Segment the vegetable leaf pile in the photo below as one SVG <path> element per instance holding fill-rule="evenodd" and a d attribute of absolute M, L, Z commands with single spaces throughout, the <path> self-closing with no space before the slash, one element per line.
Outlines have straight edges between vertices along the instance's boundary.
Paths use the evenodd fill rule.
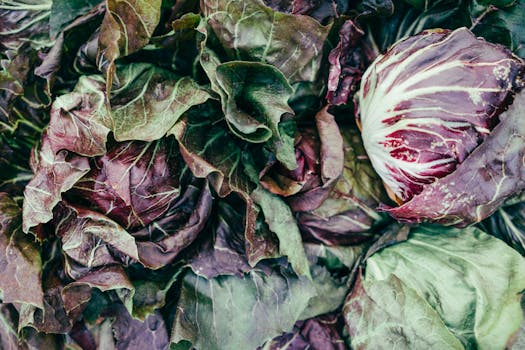
<path fill-rule="evenodd" d="M 525 270 L 525 0 L 356 0 L 199 0 L 0 0 L 0 349 L 344 350 L 349 349 L 519 349 L 525 345 L 524 300 Z"/>

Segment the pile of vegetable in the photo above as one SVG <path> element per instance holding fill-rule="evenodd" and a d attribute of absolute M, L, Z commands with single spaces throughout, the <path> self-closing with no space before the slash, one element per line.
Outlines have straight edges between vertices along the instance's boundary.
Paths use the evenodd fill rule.
<path fill-rule="evenodd" d="M 309 0 L 86 0 L 0 0 L 0 349 L 258 349 L 263 350 L 424 349 L 517 349 L 525 347 L 522 293 L 525 287 L 525 0 Z"/>

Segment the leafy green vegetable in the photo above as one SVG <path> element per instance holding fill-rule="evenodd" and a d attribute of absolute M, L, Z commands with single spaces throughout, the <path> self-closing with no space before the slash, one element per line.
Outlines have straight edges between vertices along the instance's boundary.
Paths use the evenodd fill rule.
<path fill-rule="evenodd" d="M 359 276 L 357 285 L 349 295 L 345 304 L 346 321 L 350 330 L 353 346 L 385 346 L 401 341 L 408 347 L 419 348 L 423 346 L 431 348 L 458 348 L 503 349 L 515 331 L 519 328 L 522 317 L 520 294 L 525 287 L 525 264 L 522 257 L 499 240 L 475 228 L 452 229 L 435 226 L 422 226 L 412 230 L 407 241 L 384 249 L 367 260 L 364 274 Z M 387 309 L 387 323 L 381 316 Z M 424 338 L 422 329 L 426 329 Z"/>
<path fill-rule="evenodd" d="M 516 349 L 523 345 L 524 276 L 524 150 L 525 70 L 523 0 L 87 0 L 0 0 L 0 277 L 0 349 L 253 349 L 262 350 L 427 349 Z M 460 226 L 477 225 L 463 230 L 439 227 L 436 223 Z M 405 226 L 406 222 L 433 221 L 425 226 Z"/>

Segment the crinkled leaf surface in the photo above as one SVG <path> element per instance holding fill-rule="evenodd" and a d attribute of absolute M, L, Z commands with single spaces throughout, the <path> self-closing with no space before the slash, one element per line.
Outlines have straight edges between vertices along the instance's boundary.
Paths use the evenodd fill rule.
<path fill-rule="evenodd" d="M 177 146 L 173 139 L 162 139 L 154 142 L 126 142 L 114 144 L 105 155 L 91 161 L 91 171 L 81 180 L 77 182 L 74 189 L 75 193 L 80 194 L 95 207 L 124 227 L 136 229 L 147 225 L 162 215 L 179 196 L 179 179 L 182 166 Z"/>
<path fill-rule="evenodd" d="M 119 58 L 133 53 L 144 47 L 149 41 L 157 24 L 160 19 L 162 0 L 106 0 L 106 13 L 101 26 L 98 44 L 97 63 L 100 69 L 107 72 L 107 90 L 110 91 L 112 86 L 115 70 L 115 60 Z"/>
<path fill-rule="evenodd" d="M 275 271 L 268 275 L 255 270 L 247 274 L 242 278 L 234 276 L 227 276 L 215 278 L 208 280 L 188 272 L 184 279 L 171 337 L 171 341 L 176 344 L 183 341 L 190 341 L 195 348 L 212 350 L 225 349 L 255 349 L 275 336 L 290 331 L 309 301 L 313 294 L 309 280 L 303 277 L 299 278 L 288 272 L 280 273 Z"/>
<path fill-rule="evenodd" d="M 158 68 L 152 65 L 144 64 L 131 64 L 117 68 L 117 76 L 120 83 L 119 87 L 113 90 L 110 97 L 111 111 L 114 126 L 113 130 L 116 140 L 120 141 L 131 140 L 153 141 L 162 137 L 172 128 L 183 113 L 191 107 L 205 102 L 210 96 L 206 90 L 196 84 L 191 78 L 178 76 L 169 71 Z"/>
<path fill-rule="evenodd" d="M 316 129 L 309 127 L 299 128 L 295 144 L 295 155 L 297 166 L 294 170 L 288 170 L 282 162 L 270 161 L 259 175 L 261 185 L 273 193 L 286 197 L 286 201 L 293 211 L 305 211 L 317 209 L 328 196 L 343 170 L 343 142 L 339 128 L 332 114 L 328 113 L 326 106 L 315 115 Z"/>
<path fill-rule="evenodd" d="M 72 188 L 77 181 L 85 174 L 89 171 L 89 167 L 88 160 L 84 157 L 73 155 L 68 156 L 67 151 L 63 150 L 56 154 L 52 150 L 51 142 L 45 132 L 44 134 L 41 149 L 40 148 L 38 167 L 33 178 L 25 188 L 24 193 L 23 218 L 23 231 L 26 232 L 31 228 L 41 223 L 45 223 L 52 219 L 52 210 L 61 199 L 62 193 Z"/>
<path fill-rule="evenodd" d="M 251 191 L 252 186 L 244 174 L 241 166 L 242 150 L 240 143 L 235 140 L 221 122 L 223 116 L 218 107 L 213 103 L 208 103 L 190 110 L 187 114 L 168 134 L 174 134 L 179 143 L 181 153 L 191 172 L 197 177 L 207 177 L 215 190 L 222 198 L 232 192 L 244 193 L 245 195 Z"/>
<path fill-rule="evenodd" d="M 399 317 L 404 314 L 394 310 L 404 305 L 420 305 L 413 308 L 406 306 L 404 312 L 413 312 L 429 314 L 426 318 L 435 321 L 437 315 L 448 331 L 439 326 L 440 339 L 450 332 L 465 348 L 502 349 L 520 326 L 522 315 L 520 303 L 520 294 L 525 287 L 525 263 L 522 257 L 504 243 L 476 228 L 455 229 L 426 225 L 412 230 L 407 241 L 385 248 L 368 259 L 363 282 L 350 295 L 345 306 L 347 323 L 354 335 L 354 345 L 378 339 L 371 334 L 379 331 L 384 332 L 384 339 L 395 339 L 403 333 L 404 327 L 383 327 L 375 312 L 388 308 L 397 320 L 408 325 L 407 331 L 419 326 L 410 315 Z M 396 290 L 401 290 L 401 295 L 406 294 L 406 298 L 393 299 L 389 303 L 383 294 L 396 295 Z M 417 340 L 421 334 L 421 330 L 405 337 L 405 341 Z M 374 293 L 371 303 L 368 293 Z M 373 315 L 369 323 L 366 315 Z"/>
<path fill-rule="evenodd" d="M 270 140 L 270 145 L 277 158 L 289 168 L 294 169 L 296 165 L 293 147 L 293 138 L 278 127 L 284 115 L 293 113 L 287 102 L 292 93 L 292 88 L 282 73 L 271 65 L 254 62 L 233 61 L 219 65 L 216 69 L 216 76 L 217 82 L 223 92 L 222 97 L 222 107 L 227 121 L 232 131 L 238 136 L 250 142 L 262 142 Z"/>
<path fill-rule="evenodd" d="M 373 232 L 375 228 L 386 221 L 385 214 L 377 213 L 376 208 L 380 203 L 388 202 L 388 198 L 379 177 L 375 172 L 364 150 L 360 136 L 355 126 L 345 124 L 341 129 L 344 147 L 344 169 L 336 184 L 320 207 L 310 211 L 297 214 L 298 224 L 306 240 L 320 241 L 329 245 L 341 245 L 354 244 L 365 241 L 374 236 Z"/>
<path fill-rule="evenodd" d="M 236 60 L 255 61 L 271 64 L 280 70 L 293 83 L 299 81 L 312 81 L 316 79 L 319 70 L 322 57 L 323 47 L 331 25 L 323 26 L 311 17 L 298 15 L 290 15 L 274 11 L 258 0 L 239 0 L 229 1 L 214 0 L 201 2 L 201 7 L 208 22 L 222 45 L 226 49 L 230 59 Z"/>
<path fill-rule="evenodd" d="M 60 206 L 55 215 L 60 220 L 57 224 L 55 229 L 62 242 L 62 248 L 65 254 L 76 262 L 90 269 L 101 267 L 116 262 L 111 253 L 117 252 L 138 262 L 139 258 L 135 238 L 119 225 L 102 214 L 83 208 L 76 208 L 67 204 Z"/>
<path fill-rule="evenodd" d="M 20 209 L 16 203 L 4 193 L 0 192 L 0 252 L 0 288 L 1 298 L 3 303 L 16 303 L 29 304 L 38 307 L 43 308 L 43 293 L 41 280 L 42 270 L 42 263 L 38 246 L 33 242 L 32 237 L 23 233 L 21 229 L 21 224 Z"/>
<path fill-rule="evenodd" d="M 107 138 L 113 124 L 105 104 L 105 87 L 103 79 L 99 76 L 81 76 L 73 92 L 57 97 L 53 103 L 50 114 L 50 120 L 47 133 L 52 151 L 56 154 L 61 150 L 68 150 L 84 156 L 93 156 L 105 154 Z"/>
<path fill-rule="evenodd" d="M 396 348 L 405 349 L 430 349 L 434 350 L 445 349 L 464 350 L 463 345 L 447 328 L 437 312 L 415 291 L 407 286 L 398 278 L 394 275 L 390 275 L 387 279 L 368 284 L 359 276 L 346 302 L 343 310 L 349 330 L 352 346 L 357 349 L 371 348 L 384 350 Z"/>
<path fill-rule="evenodd" d="M 194 105 L 200 104 L 207 100 L 209 96 L 207 92 L 188 77 L 181 77 L 170 72 L 147 64 L 132 64 L 124 66 L 118 66 L 116 74 L 122 84 L 111 92 L 109 112 L 106 104 L 104 80 L 99 76 L 82 76 L 73 92 L 58 97 L 53 104 L 48 135 L 52 140 L 53 149 L 56 153 L 63 148 L 87 156 L 101 155 L 106 153 L 106 144 L 108 132 L 113 131 L 114 138 L 119 141 L 132 140 L 153 141 L 161 138 L 170 130 L 185 111 Z"/>

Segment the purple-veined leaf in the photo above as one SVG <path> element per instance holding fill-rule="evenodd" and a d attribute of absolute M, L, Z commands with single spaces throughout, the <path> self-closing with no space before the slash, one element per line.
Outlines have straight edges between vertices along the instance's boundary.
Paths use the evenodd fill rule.
<path fill-rule="evenodd" d="M 293 331 L 282 335 L 273 339 L 262 347 L 257 350 L 301 350 L 305 349 L 318 350 L 345 350 L 346 346 L 341 333 L 343 327 L 343 323 L 340 314 L 333 313 L 324 315 L 298 322 L 294 325 Z"/>
<path fill-rule="evenodd" d="M 123 256 L 134 261 L 139 261 L 138 251 L 134 237 L 124 230 L 121 226 L 109 219 L 103 214 L 82 208 L 76 208 L 66 203 L 61 203 L 55 210 L 54 214 L 56 223 L 55 228 L 56 235 L 61 239 L 63 252 L 67 258 L 71 259 L 77 264 L 82 265 L 83 269 L 91 270 L 113 264 L 118 264 L 119 260 L 114 256 Z M 69 273 L 71 278 L 77 279 L 79 276 Z"/>
<path fill-rule="evenodd" d="M 105 105 L 104 82 L 99 76 L 83 76 L 79 80 L 73 92 L 57 97 L 53 103 L 50 114 L 50 120 L 47 132 L 52 152 L 56 154 L 62 150 L 67 150 L 80 155 L 89 156 L 103 155 L 107 152 L 106 145 L 108 135 L 112 127 L 112 121 Z"/>
<path fill-rule="evenodd" d="M 147 225 L 162 215 L 177 198 L 179 194 L 179 178 L 181 164 L 177 148 L 173 142 L 167 142 L 162 140 L 149 143 L 135 141 L 133 142 L 116 143 L 106 154 L 91 161 L 91 170 L 84 178 L 75 185 L 75 192 L 82 195 L 103 213 L 114 220 L 125 228 L 135 228 Z"/>

